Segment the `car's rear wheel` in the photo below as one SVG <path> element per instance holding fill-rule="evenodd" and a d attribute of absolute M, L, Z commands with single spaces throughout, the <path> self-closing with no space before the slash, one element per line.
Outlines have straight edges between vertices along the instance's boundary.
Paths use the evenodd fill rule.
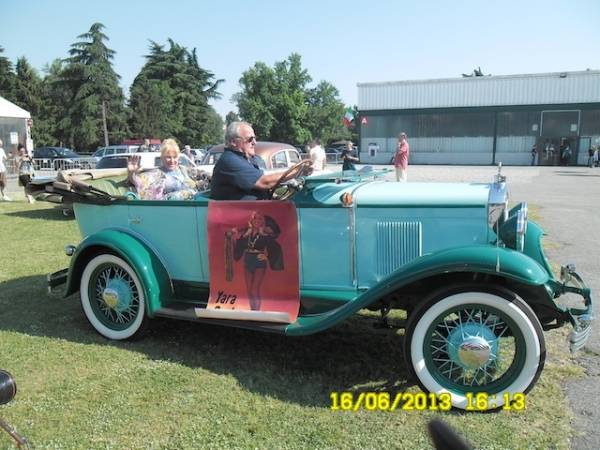
<path fill-rule="evenodd" d="M 135 272 L 123 259 L 111 254 L 100 254 L 89 261 L 82 275 L 80 286 L 81 303 L 85 314 L 88 320 L 98 333 L 110 339 L 119 340 L 134 338 L 144 330 L 147 322 L 145 311 L 145 299 L 143 286 Z"/>
<path fill-rule="evenodd" d="M 545 346 L 542 328 L 537 318 L 529 306 L 515 294 L 502 288 L 493 289 L 474 286 L 463 286 L 449 289 L 439 293 L 413 311 L 407 324 L 405 342 L 405 357 L 420 385 L 426 391 L 439 394 L 451 393 L 453 407 L 469 410 L 477 393 L 486 393 L 487 409 L 500 408 L 518 393 L 526 393 L 534 386 L 543 368 L 545 359 Z"/>

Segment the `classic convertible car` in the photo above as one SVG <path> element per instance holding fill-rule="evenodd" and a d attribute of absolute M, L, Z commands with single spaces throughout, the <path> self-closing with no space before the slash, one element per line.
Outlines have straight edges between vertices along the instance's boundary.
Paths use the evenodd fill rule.
<path fill-rule="evenodd" d="M 467 409 L 475 394 L 483 393 L 490 410 L 510 402 L 514 393 L 526 393 L 535 385 L 544 365 L 546 351 L 543 331 L 569 324 L 574 328 L 570 336 L 572 352 L 582 347 L 589 336 L 592 313 L 592 294 L 570 264 L 562 267 L 560 278 L 554 276 L 541 246 L 542 228 L 527 219 L 527 205 L 521 202 L 509 210 L 506 179 L 499 172 L 491 184 L 395 183 L 384 180 L 385 171 L 351 172 L 306 177 L 304 161 L 291 168 L 292 181 L 276 188 L 274 200 L 261 202 L 211 202 L 209 192 L 199 193 L 193 201 L 139 201 L 120 175 L 97 179 L 87 171 L 85 178 L 67 174 L 52 187 L 53 195 L 71 198 L 83 239 L 79 244 L 65 247 L 72 259 L 69 268 L 49 275 L 49 288 L 66 282 L 66 296 L 79 291 L 83 309 L 91 325 L 108 339 L 127 339 L 139 335 L 152 317 L 164 317 L 255 329 L 293 336 L 306 335 L 328 329 L 364 308 L 379 310 L 384 324 L 391 309 L 407 311 L 403 343 L 406 360 L 424 391 L 437 394 L 450 393 L 453 407 Z M 567 292 L 581 297 L 581 308 L 561 306 L 558 298 Z M 262 281 L 275 278 L 284 273 L 288 280 L 260 292 Z M 232 294 L 221 288 L 237 278 L 240 292 Z M 286 289 L 285 307 L 277 304 Z M 261 214 L 259 203 L 271 208 Z M 247 286 L 248 299 L 241 300 Z"/>

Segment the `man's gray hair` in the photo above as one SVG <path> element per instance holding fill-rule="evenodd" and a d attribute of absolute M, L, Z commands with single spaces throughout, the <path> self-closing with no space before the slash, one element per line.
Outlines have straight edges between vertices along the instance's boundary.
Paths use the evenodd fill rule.
<path fill-rule="evenodd" d="M 225 143 L 226 145 L 236 138 L 240 137 L 240 130 L 241 126 L 245 125 L 249 127 L 253 126 L 247 122 L 241 121 L 234 121 L 229 124 L 226 129 L 225 136 Z"/>

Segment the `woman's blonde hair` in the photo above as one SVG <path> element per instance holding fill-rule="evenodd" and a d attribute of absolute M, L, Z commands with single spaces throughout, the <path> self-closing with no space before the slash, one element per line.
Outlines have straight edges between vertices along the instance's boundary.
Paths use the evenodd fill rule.
<path fill-rule="evenodd" d="M 175 152 L 179 157 L 180 151 L 179 146 L 175 140 L 171 138 L 170 138 L 163 140 L 160 147 L 161 158 L 163 158 L 167 152 L 172 151 L 170 150 L 175 151 Z"/>

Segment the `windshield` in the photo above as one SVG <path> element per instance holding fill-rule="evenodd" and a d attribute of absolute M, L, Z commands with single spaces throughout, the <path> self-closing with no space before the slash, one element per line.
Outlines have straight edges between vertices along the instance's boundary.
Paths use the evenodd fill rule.
<path fill-rule="evenodd" d="M 124 168 L 127 167 L 127 163 L 128 159 L 127 157 L 105 157 L 100 160 L 96 166 L 96 169 L 120 168 Z"/>
<path fill-rule="evenodd" d="M 69 149 L 65 148 L 56 148 L 56 151 L 59 156 L 65 158 L 79 158 L 79 155 L 73 151 Z"/>

